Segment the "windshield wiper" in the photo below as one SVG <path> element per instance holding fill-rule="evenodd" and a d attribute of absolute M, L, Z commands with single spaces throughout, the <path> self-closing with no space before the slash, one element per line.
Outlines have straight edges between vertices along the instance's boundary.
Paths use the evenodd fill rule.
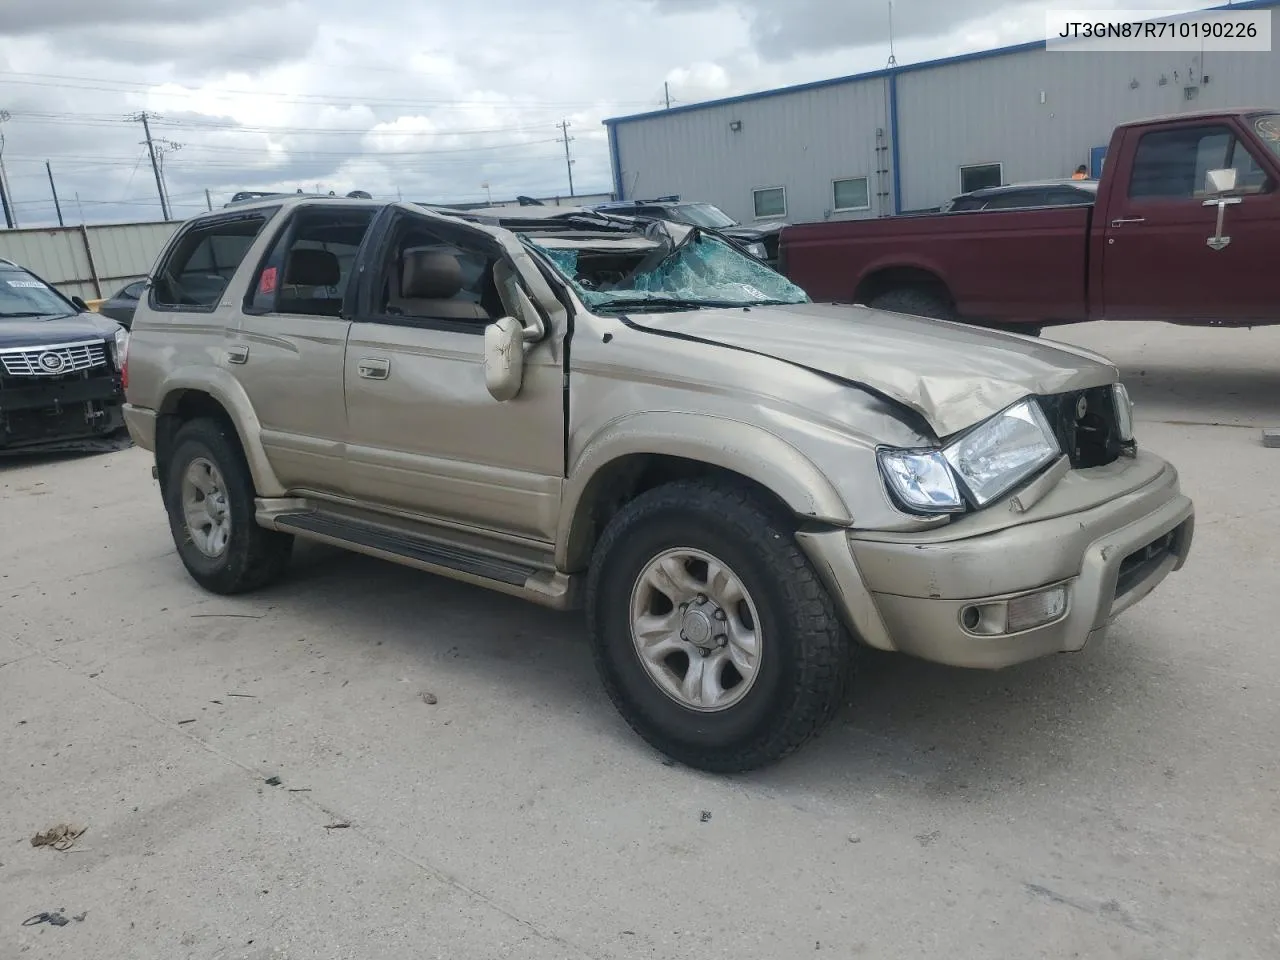
<path fill-rule="evenodd" d="M 50 316 L 55 316 L 68 315 L 70 314 L 59 314 L 55 311 L 20 311 L 18 312 L 0 312 L 0 317 L 17 318 L 24 318 Z"/>
<path fill-rule="evenodd" d="M 704 300 L 684 298 L 658 298 L 618 298 L 594 305 L 593 310 L 634 309 L 642 308 L 659 310 L 664 309 L 680 310 L 697 309 L 739 309 L 763 304 L 759 301 L 751 302 L 715 300 Z"/>

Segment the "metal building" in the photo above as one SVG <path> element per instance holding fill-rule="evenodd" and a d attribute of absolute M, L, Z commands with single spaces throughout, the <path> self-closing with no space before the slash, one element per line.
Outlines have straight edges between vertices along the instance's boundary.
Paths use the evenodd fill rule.
<path fill-rule="evenodd" d="M 872 217 L 933 208 L 958 193 L 990 185 L 1069 176 L 1080 163 L 1099 174 L 1113 127 L 1119 123 L 1183 111 L 1244 106 L 1280 107 L 1280 52 L 1058 52 L 1039 41 L 990 51 L 607 120 L 615 193 L 624 200 L 669 195 L 712 202 L 740 221 L 784 219 L 794 222 Z M 1235 3 L 1235 10 L 1280 9 L 1280 0 Z"/>

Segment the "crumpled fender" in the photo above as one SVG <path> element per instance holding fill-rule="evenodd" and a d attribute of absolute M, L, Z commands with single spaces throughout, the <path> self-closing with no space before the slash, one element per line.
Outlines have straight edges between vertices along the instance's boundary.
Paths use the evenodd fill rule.
<path fill-rule="evenodd" d="M 564 489 L 560 522 L 556 538 L 556 566 L 565 571 L 585 565 L 589 524 L 588 506 L 594 499 L 593 482 L 609 464 L 628 455 L 658 453 L 708 464 L 743 475 L 770 490 L 799 517 L 843 527 L 853 522 L 841 496 L 814 463 L 781 437 L 752 424 L 703 414 L 654 411 L 626 415 L 604 425 L 574 457 Z"/>

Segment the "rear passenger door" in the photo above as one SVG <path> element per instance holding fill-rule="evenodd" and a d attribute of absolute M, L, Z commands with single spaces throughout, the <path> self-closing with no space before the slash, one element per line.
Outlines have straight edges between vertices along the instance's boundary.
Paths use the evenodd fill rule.
<path fill-rule="evenodd" d="M 324 204 L 298 208 L 258 265 L 245 296 L 240 322 L 227 343 L 227 364 L 248 395 L 260 422 L 263 448 L 281 484 L 292 490 L 344 493 L 346 421 L 343 380 L 344 351 L 350 323 L 343 314 L 344 297 L 359 249 L 376 213 L 375 207 Z"/>
<path fill-rule="evenodd" d="M 409 512 L 422 517 L 547 543 L 554 540 L 564 468 L 563 330 L 550 329 L 542 341 L 528 347 L 520 395 L 507 402 L 496 401 L 485 386 L 484 331 L 489 322 L 516 312 L 503 298 L 495 269 L 507 263 L 499 242 L 468 225 L 397 209 L 388 219 L 387 231 L 367 259 L 348 343 L 345 374 L 348 429 L 348 478 L 353 495 L 370 507 Z"/>

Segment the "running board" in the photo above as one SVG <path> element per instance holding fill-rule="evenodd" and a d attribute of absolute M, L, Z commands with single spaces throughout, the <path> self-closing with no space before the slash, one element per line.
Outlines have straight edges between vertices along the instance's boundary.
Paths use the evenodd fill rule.
<path fill-rule="evenodd" d="M 576 607 L 578 579 L 513 560 L 492 556 L 411 533 L 390 530 L 384 526 L 350 517 L 309 510 L 276 514 L 271 517 L 270 526 L 281 531 L 411 566 L 520 597 L 558 610 Z"/>

